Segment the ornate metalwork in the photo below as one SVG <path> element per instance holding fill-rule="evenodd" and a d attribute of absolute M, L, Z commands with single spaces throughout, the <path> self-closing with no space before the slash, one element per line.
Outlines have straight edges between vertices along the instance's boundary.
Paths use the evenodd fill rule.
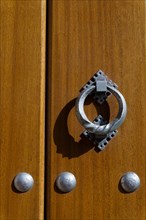
<path fill-rule="evenodd" d="M 100 150 L 103 150 L 109 141 L 115 136 L 117 132 L 117 128 L 122 124 L 125 119 L 127 112 L 127 108 L 125 99 L 118 89 L 118 86 L 112 81 L 100 70 L 84 85 L 84 87 L 80 90 L 80 94 L 76 101 L 76 114 L 79 121 L 83 126 L 86 130 L 82 133 L 88 138 L 93 141 L 93 143 L 97 145 Z M 88 119 L 84 111 L 84 102 L 88 95 L 92 95 L 93 99 L 97 101 L 97 102 L 101 104 L 112 94 L 115 96 L 118 102 L 119 106 L 119 111 L 115 119 L 112 121 L 108 123 L 104 122 L 103 116 L 99 116 L 92 122 Z M 95 121 L 98 120 L 97 122 Z"/>

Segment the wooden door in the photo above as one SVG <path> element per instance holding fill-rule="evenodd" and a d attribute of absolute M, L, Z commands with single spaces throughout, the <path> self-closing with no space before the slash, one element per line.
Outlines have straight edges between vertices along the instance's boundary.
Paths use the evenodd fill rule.
<path fill-rule="evenodd" d="M 146 101 L 145 97 L 146 89 L 145 58 L 145 0 L 129 0 L 125 1 L 121 0 L 61 0 L 59 1 L 49 1 L 47 10 L 48 18 L 47 29 L 48 27 L 47 38 L 47 96 L 46 103 L 47 107 L 46 126 L 46 219 L 58 220 L 143 220 L 146 218 L 145 187 L 145 178 L 146 174 L 145 165 L 145 145 L 146 125 L 145 120 L 146 110 Z M 79 123 L 75 114 L 75 99 L 79 95 L 79 91 L 82 87 L 93 75 L 99 69 L 103 70 L 108 76 L 111 79 L 118 84 L 119 89 L 126 99 L 128 112 L 125 122 L 119 129 L 117 137 L 110 142 L 105 150 L 98 153 L 89 141 L 80 139 L 80 135 L 84 129 Z M 76 188 L 70 193 L 63 194 L 58 191 L 55 185 L 56 176 L 62 171 L 67 171 L 71 172 L 76 176 L 77 184 Z M 119 186 L 119 181 L 122 175 L 128 171 L 133 171 L 137 173 L 141 180 L 141 185 L 139 189 L 133 193 L 127 194 L 122 192 Z M 110 113 L 110 120 L 115 117 L 117 110 L 116 102 L 113 98 L 109 98 L 108 105 L 98 106 L 98 114 L 101 108 L 104 115 Z M 97 113 L 93 103 L 89 100 L 86 104 L 86 111 L 90 119 L 94 119 Z"/>
<path fill-rule="evenodd" d="M 46 18 L 45 14 L 46 10 L 45 1 L 43 0 L 32 1 L 6 0 L 2 0 L 0 4 L 1 42 L 0 40 L 1 55 L 0 68 L 0 83 L 1 87 L 0 100 L 0 168 L 0 220 L 43 220 L 44 218 L 44 111 L 45 81 L 45 38 Z M 31 174 L 34 180 L 34 185 L 32 189 L 26 193 L 19 193 L 14 189 L 13 178 L 20 172 L 26 172 Z"/>
<path fill-rule="evenodd" d="M 146 102 L 145 97 L 146 88 L 145 65 L 145 0 L 139 0 L 60 0 L 48 1 L 47 8 L 47 35 L 45 31 L 46 23 L 46 0 L 27 1 L 7 0 L 1 2 L 1 57 L 0 132 L 1 163 L 0 186 L 1 203 L 0 220 L 33 220 L 37 219 L 66 220 L 145 220 L 145 196 L 145 134 L 146 130 L 145 119 Z M 79 123 L 75 114 L 75 101 L 81 88 L 93 75 L 98 69 L 102 69 L 119 87 L 127 102 L 128 112 L 125 122 L 119 129 L 117 137 L 110 142 L 105 150 L 101 152 L 96 151 L 95 147 L 86 139 L 81 139 L 80 135 L 84 129 Z M 118 109 L 115 99 L 109 97 L 108 104 L 94 106 L 93 101 L 88 99 L 85 107 L 88 117 L 92 120 L 101 112 L 106 117 L 114 118 Z M 71 193 L 61 194 L 56 187 L 55 180 L 58 174 L 64 171 L 72 172 L 76 176 L 77 186 Z M 141 179 L 141 187 L 133 193 L 127 194 L 122 192 L 119 183 L 121 176 L 128 171 L 135 171 Z M 23 171 L 28 172 L 34 177 L 34 187 L 26 193 L 19 193 L 14 189 L 13 180 L 16 174 Z M 46 83 L 45 80 L 45 47 L 47 52 L 46 67 Z M 46 127 L 46 143 L 43 141 Z M 46 118 L 45 115 L 45 92 L 46 94 Z"/>

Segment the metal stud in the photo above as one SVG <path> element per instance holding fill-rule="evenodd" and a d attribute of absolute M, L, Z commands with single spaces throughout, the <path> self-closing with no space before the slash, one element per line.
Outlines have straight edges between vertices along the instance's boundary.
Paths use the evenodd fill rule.
<path fill-rule="evenodd" d="M 66 193 L 72 191 L 76 186 L 76 179 L 74 175 L 72 173 L 68 172 L 63 172 L 59 174 L 56 179 L 56 185 L 58 189 L 62 192 Z"/>
<path fill-rule="evenodd" d="M 140 179 L 138 175 L 136 173 L 132 172 L 129 172 L 125 173 L 122 177 L 120 181 L 121 185 L 121 186 L 125 192 L 129 192 L 127 193 L 133 192 L 139 188 L 140 184 Z"/>
<path fill-rule="evenodd" d="M 22 173 L 18 173 L 14 180 L 14 185 L 16 189 L 17 190 L 21 192 L 25 192 L 29 190 L 33 187 L 34 183 L 33 177 L 28 173 L 24 172 L 20 172 Z"/>

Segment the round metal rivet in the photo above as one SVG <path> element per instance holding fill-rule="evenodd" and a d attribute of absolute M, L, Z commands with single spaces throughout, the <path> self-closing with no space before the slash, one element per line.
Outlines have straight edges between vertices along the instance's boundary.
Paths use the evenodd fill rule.
<path fill-rule="evenodd" d="M 125 173 L 122 177 L 120 181 L 121 185 L 121 186 L 125 192 L 129 192 L 127 193 L 133 192 L 139 188 L 140 184 L 140 179 L 138 175 L 136 173 L 132 172 L 129 172 Z"/>
<path fill-rule="evenodd" d="M 34 183 L 33 177 L 28 173 L 24 172 L 20 172 L 22 173 L 18 173 L 14 180 L 14 185 L 16 189 L 17 190 L 21 192 L 25 192 L 29 190 L 33 187 Z"/>
<path fill-rule="evenodd" d="M 56 179 L 56 185 L 58 189 L 62 192 L 66 192 L 64 193 L 72 191 L 76 186 L 76 179 L 74 175 L 72 173 L 68 172 L 63 172 L 61 173 L 60 173 Z"/>

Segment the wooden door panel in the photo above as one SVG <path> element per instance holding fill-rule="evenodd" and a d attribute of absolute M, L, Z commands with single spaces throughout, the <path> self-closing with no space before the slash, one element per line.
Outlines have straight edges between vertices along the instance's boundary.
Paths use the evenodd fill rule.
<path fill-rule="evenodd" d="M 1 155 L 0 168 L 1 172 L 0 185 L 1 206 L 0 217 L 1 220 L 29 220 L 44 219 L 44 135 L 44 110 L 45 78 L 45 30 L 46 18 L 45 14 L 46 10 L 44 0 L 30 1 L 24 1 L 11 0 L 7 1 L 1 1 L 0 5 L 1 7 L 1 40 L 0 44 L 1 48 L 1 81 L 1 94 L 0 99 L 1 103 L 0 108 L 0 142 Z M 14 186 L 12 182 L 15 176 L 20 172 L 28 172 L 34 177 L 34 186 L 28 193 L 19 193 L 15 191 Z"/>
<path fill-rule="evenodd" d="M 129 0 L 125 1 L 92 1 L 62 0 L 60 1 L 51 1 L 48 6 L 48 29 L 47 40 L 48 44 L 47 71 L 47 116 L 46 120 L 47 126 L 46 137 L 47 135 L 46 152 L 46 218 L 53 220 L 89 220 L 93 219 L 106 220 L 145 220 L 145 134 L 146 130 L 145 119 L 146 102 L 145 97 L 146 88 L 145 63 L 145 5 L 144 1 Z M 81 140 L 79 136 L 84 129 L 80 125 L 76 118 L 74 105 L 80 89 L 93 75 L 99 69 L 103 70 L 113 81 L 117 83 L 127 102 L 128 112 L 125 122 L 119 129 L 117 137 L 109 143 L 106 149 L 101 152 L 96 152 L 93 146 L 86 140 Z M 77 177 L 77 188 L 70 193 L 64 194 L 59 193 L 54 184 L 57 175 L 64 171 L 70 171 Z M 133 171 L 137 173 L 141 180 L 141 184 L 140 189 L 133 193 L 129 194 L 122 193 L 119 184 L 120 177 L 127 171 Z M 114 117 L 117 111 L 114 99 L 110 98 L 107 105 L 101 106 L 103 114 L 109 114 L 110 118 Z M 95 107 L 89 100 L 86 106 L 86 111 L 90 119 L 94 119 L 97 114 Z"/>

